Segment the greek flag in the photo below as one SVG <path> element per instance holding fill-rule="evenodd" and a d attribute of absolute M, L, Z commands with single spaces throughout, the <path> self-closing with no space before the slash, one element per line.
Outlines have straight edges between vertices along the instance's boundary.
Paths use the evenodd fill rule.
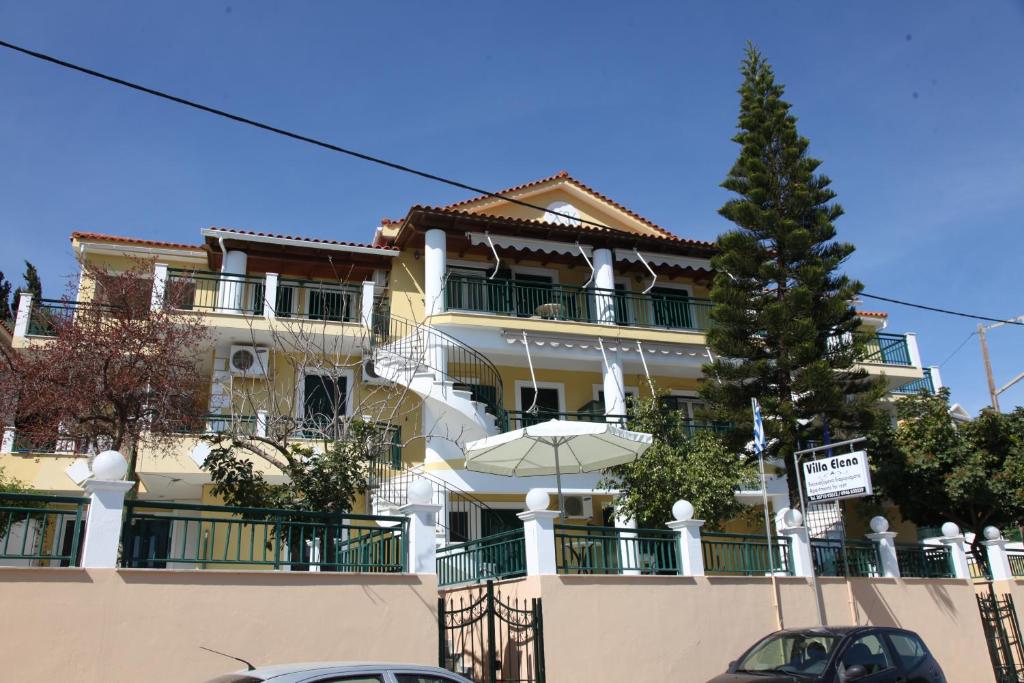
<path fill-rule="evenodd" d="M 765 436 L 762 418 L 759 404 L 756 398 L 752 398 L 753 422 L 754 450 L 759 456 L 763 453 L 765 446 Z"/>

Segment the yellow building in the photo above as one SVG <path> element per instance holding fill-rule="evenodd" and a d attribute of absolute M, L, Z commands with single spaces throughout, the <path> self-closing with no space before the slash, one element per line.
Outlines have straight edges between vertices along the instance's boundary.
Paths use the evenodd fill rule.
<path fill-rule="evenodd" d="M 448 542 L 486 535 L 525 508 L 524 495 L 530 488 L 555 489 L 554 477 L 511 478 L 466 471 L 462 447 L 467 442 L 544 419 L 603 420 L 625 416 L 627 398 L 647 394 L 651 383 L 672 395 L 680 415 L 694 430 L 714 427 L 699 420 L 698 384 L 708 353 L 712 243 L 679 237 L 563 173 L 503 191 L 504 199 L 486 196 L 443 207 L 413 206 L 402 220 L 382 222 L 366 245 L 216 228 L 203 229 L 201 244 L 176 244 L 82 232 L 72 233 L 73 246 L 86 262 L 117 270 L 143 260 L 153 269 L 153 306 L 172 305 L 199 313 L 210 330 L 211 345 L 201 362 L 211 378 L 206 430 L 271 434 L 284 423 L 288 439 L 315 442 L 325 414 L 359 416 L 389 426 L 394 442 L 393 459 L 378 473 L 359 511 L 386 513 L 405 503 L 407 485 L 418 476 L 432 480 L 443 511 L 439 531 Z M 168 447 L 143 451 L 138 468 L 142 499 L 212 503 L 199 434 L 184 434 Z M 875 341 L 862 365 L 897 393 L 940 384 L 936 369 L 923 368 L 914 335 L 887 333 L 884 313 L 862 313 L 862 322 Z M 85 454 L 19 452 L 13 427 L 5 430 L 1 463 L 7 472 L 40 490 L 57 493 L 81 491 L 66 470 Z M 580 523 L 607 521 L 610 493 L 598 489 L 599 474 L 564 476 L 567 514 Z M 16 347 L 45 342 L 46 326 L 37 322 L 67 304 L 23 301 L 10 342 Z M 769 494 L 777 507 L 787 504 L 784 480 L 770 481 Z M 760 490 L 737 494 L 759 503 Z M 266 463 L 259 464 L 271 478 L 282 476 Z M 89 289 L 84 284 L 79 299 L 88 301 Z M 615 228 L 596 228 L 585 220 Z"/>

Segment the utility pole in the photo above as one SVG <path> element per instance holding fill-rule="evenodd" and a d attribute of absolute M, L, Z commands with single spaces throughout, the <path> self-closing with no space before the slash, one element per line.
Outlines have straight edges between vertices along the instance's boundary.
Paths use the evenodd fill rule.
<path fill-rule="evenodd" d="M 984 365 L 990 396 L 991 405 L 995 412 L 1001 412 L 998 401 L 998 395 L 992 370 L 990 357 L 986 337 L 986 327 L 979 323 L 978 328 L 978 334 Z"/>
<path fill-rule="evenodd" d="M 999 322 L 987 326 L 979 323 L 977 332 L 979 339 L 990 396 L 991 406 L 995 412 L 1001 413 L 997 397 L 1024 378 L 1024 372 L 1020 373 L 1005 385 L 999 388 L 995 384 L 987 342 L 986 331 L 1011 323 L 1024 321 L 1024 315 Z"/>

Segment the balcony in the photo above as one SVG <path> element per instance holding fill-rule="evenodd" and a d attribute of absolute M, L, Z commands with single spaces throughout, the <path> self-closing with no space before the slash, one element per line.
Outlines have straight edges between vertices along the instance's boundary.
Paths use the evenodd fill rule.
<path fill-rule="evenodd" d="M 271 277 L 229 273 L 168 269 L 164 301 L 175 309 L 253 316 L 263 316 L 271 312 L 275 318 L 335 322 L 358 322 L 361 309 L 362 289 L 360 285 L 272 276 Z M 267 311 L 267 302 L 272 298 L 274 303 L 273 311 Z M 268 298 L 268 290 L 274 293 Z"/>
<path fill-rule="evenodd" d="M 907 367 L 914 367 L 907 337 L 903 335 L 884 333 L 880 332 L 865 336 L 865 356 L 861 359 L 863 363 Z"/>
<path fill-rule="evenodd" d="M 533 413 L 521 410 L 515 411 L 506 411 L 508 425 L 507 430 L 513 430 L 541 423 L 553 419 L 571 421 L 602 422 L 625 425 L 629 419 L 629 415 L 605 415 L 602 404 L 596 401 L 590 401 L 578 410 L 561 412 L 539 409 Z M 689 437 L 704 431 L 720 434 L 724 434 L 732 430 L 732 424 L 727 422 L 690 419 L 680 416 L 684 431 Z"/>
<path fill-rule="evenodd" d="M 605 290 L 564 285 L 518 281 L 509 279 L 491 279 L 448 272 L 444 288 L 445 309 L 450 312 L 467 312 L 512 317 L 574 322 L 612 324 L 621 326 L 690 331 L 706 331 L 710 326 L 711 301 L 693 298 L 680 291 L 678 295 L 664 290 L 646 295 L 622 290 Z"/>
<path fill-rule="evenodd" d="M 916 395 L 923 389 L 929 394 L 935 394 L 936 391 L 931 368 L 923 368 L 924 376 L 920 379 L 914 381 L 892 390 L 892 393 L 903 395 Z"/>

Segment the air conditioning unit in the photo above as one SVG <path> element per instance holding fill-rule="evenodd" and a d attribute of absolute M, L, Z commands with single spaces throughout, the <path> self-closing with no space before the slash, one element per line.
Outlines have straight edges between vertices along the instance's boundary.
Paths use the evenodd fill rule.
<path fill-rule="evenodd" d="M 260 347 L 237 345 L 233 345 L 230 350 L 229 361 L 229 369 L 232 376 L 252 378 L 266 377 L 269 372 L 268 362 L 269 358 L 269 349 Z"/>
<path fill-rule="evenodd" d="M 572 519 L 590 519 L 593 515 L 592 496 L 586 495 L 564 495 L 564 510 L 567 518 Z"/>
<path fill-rule="evenodd" d="M 375 371 L 373 357 L 367 357 L 362 360 L 361 366 L 362 370 L 362 381 L 367 384 L 382 385 L 390 384 L 386 378 L 382 377 Z"/>

